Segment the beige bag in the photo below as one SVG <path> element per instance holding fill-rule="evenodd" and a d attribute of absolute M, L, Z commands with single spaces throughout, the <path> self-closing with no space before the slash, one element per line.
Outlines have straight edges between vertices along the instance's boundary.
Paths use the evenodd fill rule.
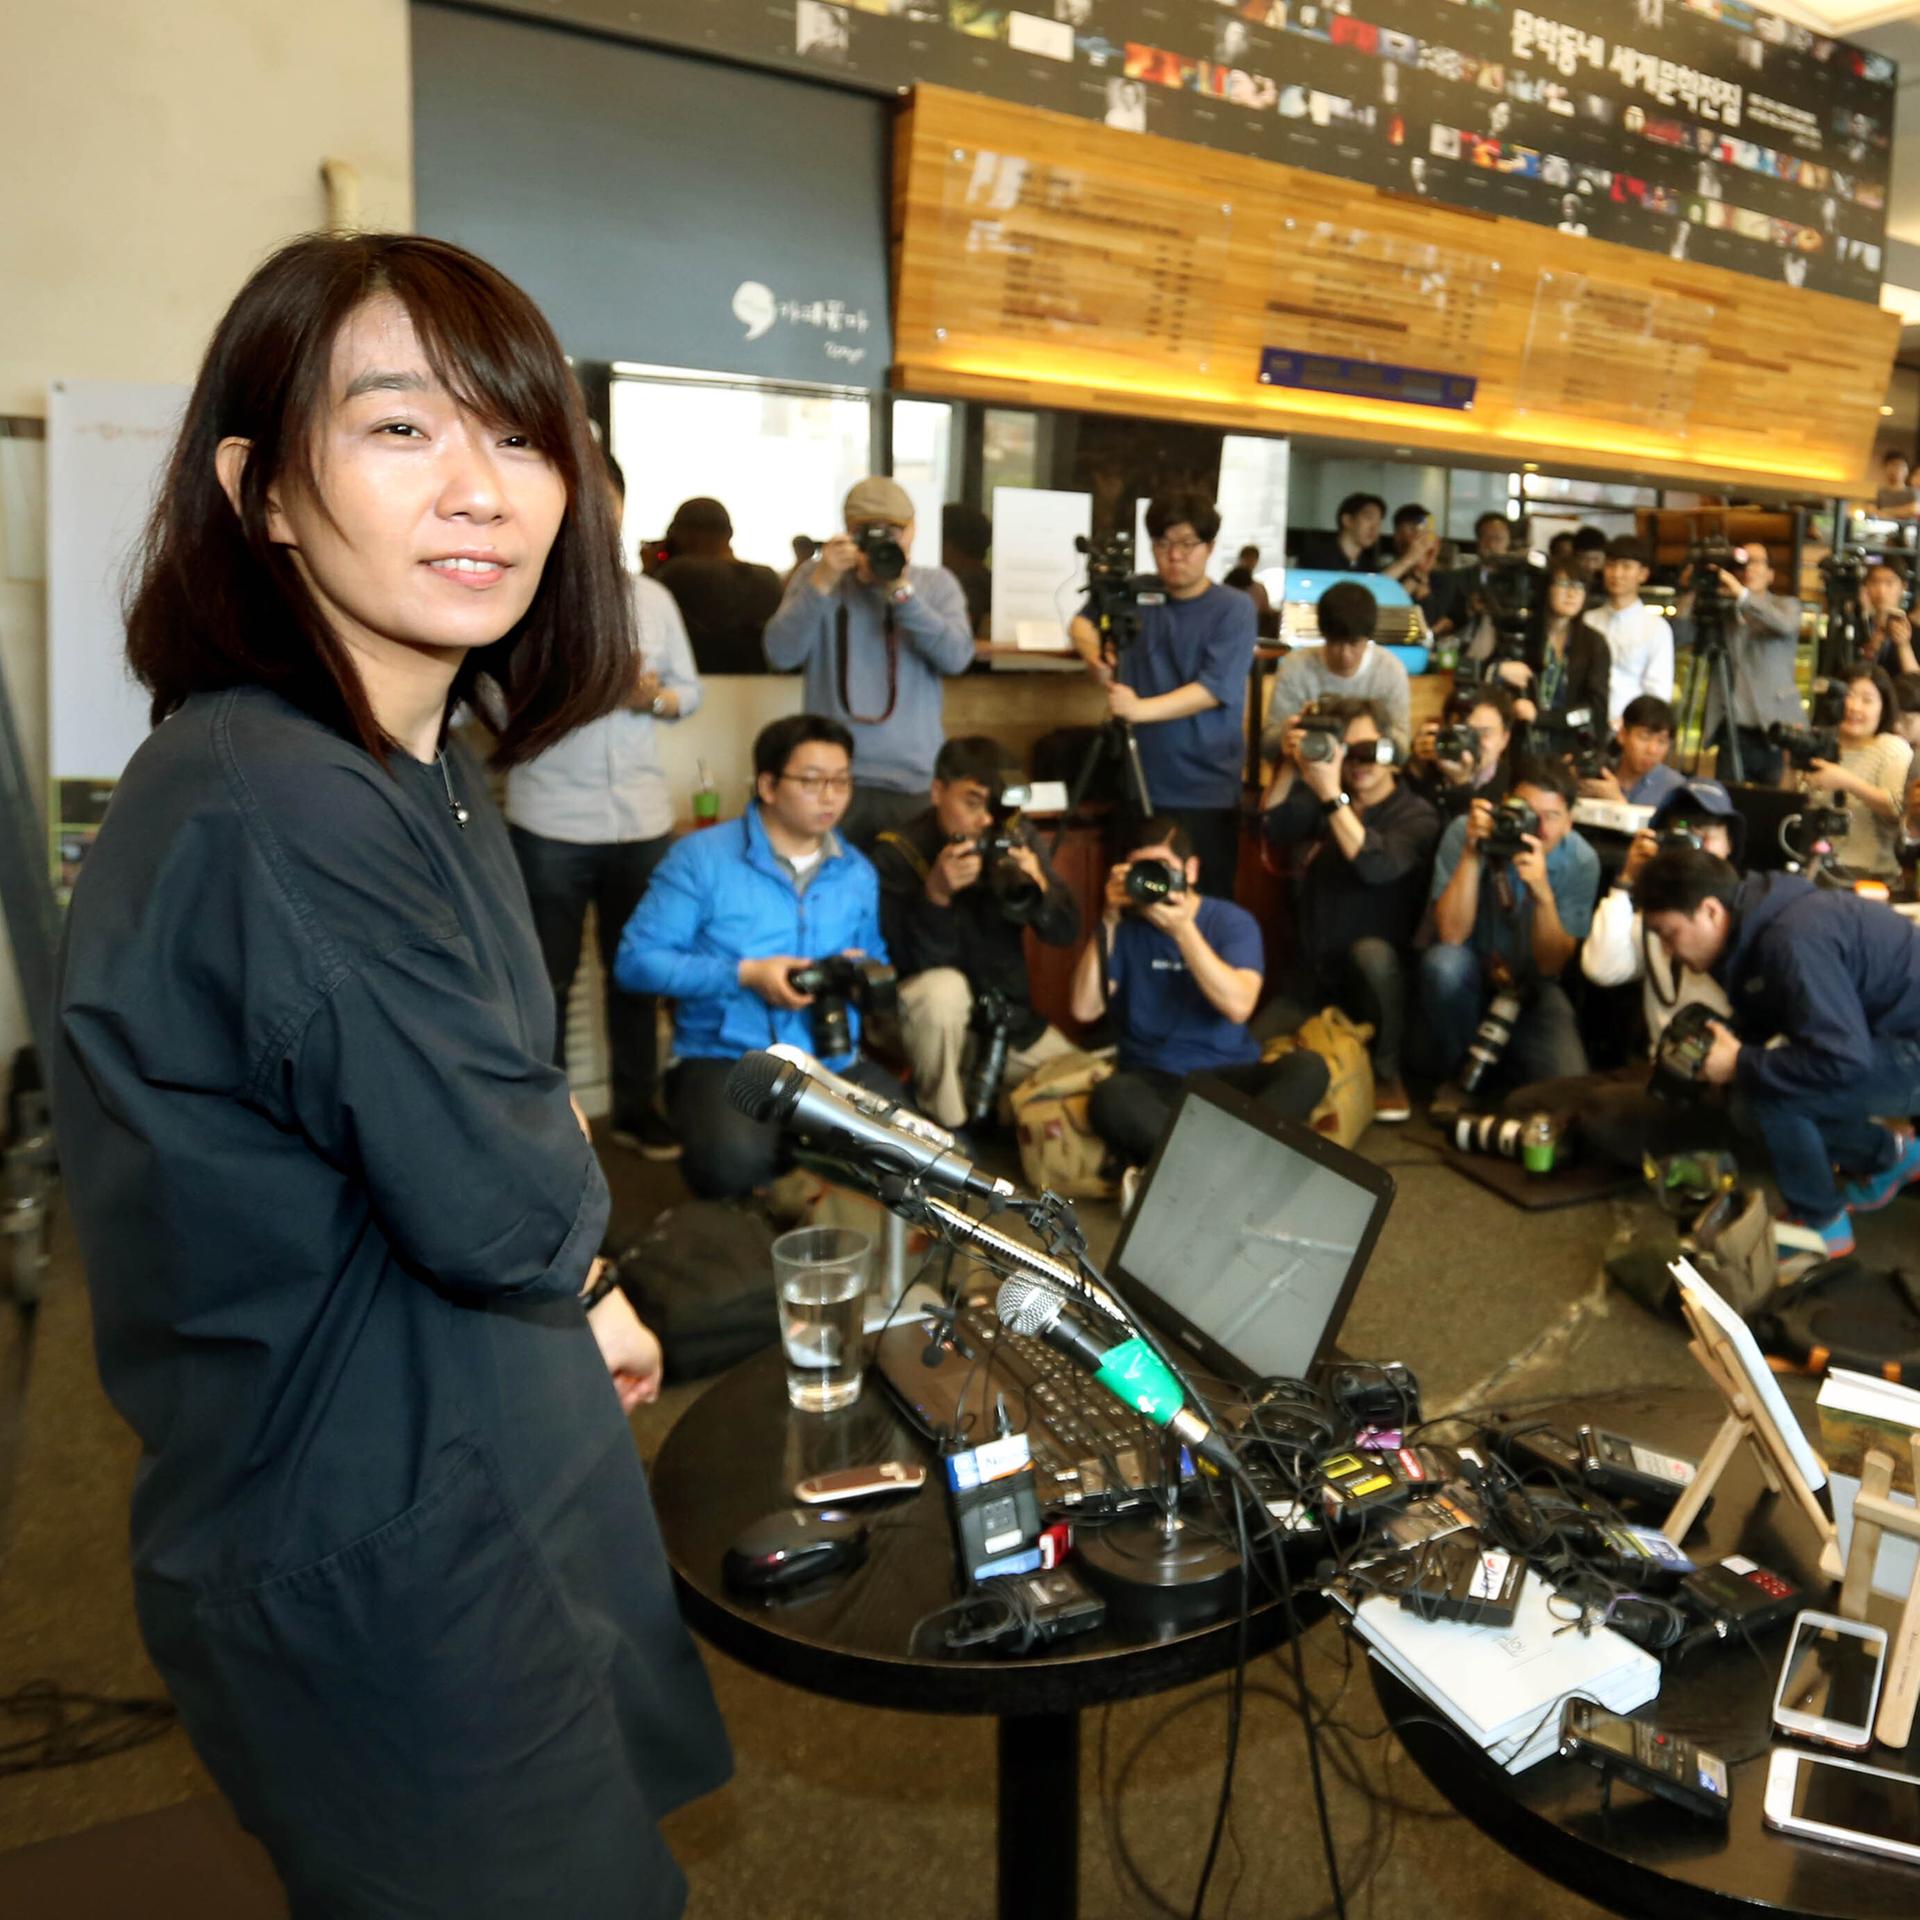
<path fill-rule="evenodd" d="M 1743 1319 L 1749 1316 L 1775 1291 L 1779 1276 L 1779 1257 L 1772 1221 L 1760 1189 L 1743 1190 L 1733 1208 L 1721 1208 L 1718 1198 L 1704 1209 L 1680 1243 L 1704 1277 Z M 1725 1216 L 1717 1225 L 1713 1219 L 1717 1212 Z"/>
<path fill-rule="evenodd" d="M 1052 1191 L 1068 1199 L 1114 1197 L 1118 1184 L 1100 1176 L 1108 1151 L 1090 1123 L 1089 1106 L 1092 1090 L 1115 1071 L 1112 1062 L 1075 1049 L 1045 1062 L 1009 1095 L 1026 1184 L 1033 1192 Z"/>
<path fill-rule="evenodd" d="M 1375 1107 L 1374 1079 L 1368 1047 L 1374 1031 L 1370 1024 L 1355 1022 L 1338 1006 L 1328 1006 L 1305 1021 L 1295 1034 L 1270 1039 L 1262 1050 L 1262 1063 L 1272 1063 L 1300 1046 L 1323 1057 L 1329 1070 L 1329 1088 L 1309 1119 L 1313 1128 L 1347 1147 L 1353 1147 L 1373 1122 Z"/>

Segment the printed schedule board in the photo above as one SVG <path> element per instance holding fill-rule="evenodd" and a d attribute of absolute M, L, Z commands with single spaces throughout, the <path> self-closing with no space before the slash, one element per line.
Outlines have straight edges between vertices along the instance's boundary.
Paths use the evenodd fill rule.
<path fill-rule="evenodd" d="M 879 91 L 936 84 L 1261 158 L 1867 302 L 1878 301 L 1897 70 L 1892 62 L 1734 0 L 1542 0 L 1537 10 L 1493 0 L 1163 0 L 1034 0 L 1024 9 L 970 0 L 724 0 L 636 9 L 627 0 L 509 0 L 516 10 L 773 65 Z"/>

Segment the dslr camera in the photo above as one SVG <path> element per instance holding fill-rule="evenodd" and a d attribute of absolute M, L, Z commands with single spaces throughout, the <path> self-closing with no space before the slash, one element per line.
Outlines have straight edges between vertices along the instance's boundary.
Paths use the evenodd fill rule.
<path fill-rule="evenodd" d="M 1776 722 L 1768 727 L 1767 738 L 1771 744 L 1784 750 L 1790 765 L 1799 770 L 1809 770 L 1817 758 L 1833 762 L 1839 758 L 1838 732 L 1831 728 L 1819 726 L 1797 727 Z"/>
<path fill-rule="evenodd" d="M 1433 749 L 1436 759 L 1456 763 L 1464 762 L 1470 769 L 1478 770 L 1481 745 L 1478 733 L 1464 719 L 1441 726 L 1435 734 Z"/>
<path fill-rule="evenodd" d="M 1320 712 L 1310 706 L 1297 715 L 1293 723 L 1302 734 L 1297 751 L 1301 762 L 1328 762 L 1334 759 L 1343 745 L 1346 723 L 1335 715 Z"/>
<path fill-rule="evenodd" d="M 1650 1090 L 1656 1095 L 1667 1100 L 1693 1100 L 1703 1094 L 1702 1068 L 1715 1040 L 1707 1024 L 1717 1017 L 1705 1003 L 1691 1000 L 1678 1008 L 1666 1025 L 1656 1048 Z"/>
<path fill-rule="evenodd" d="M 1031 845 L 1031 837 L 1021 813 L 1030 789 L 1020 786 L 1006 788 L 993 811 L 992 825 L 977 837 L 958 835 L 955 842 L 969 844 L 982 861 L 982 871 L 991 894 L 1007 918 L 1022 925 L 1034 916 L 1044 900 L 1044 889 L 1011 858 L 1015 849 Z"/>
<path fill-rule="evenodd" d="M 869 570 L 876 584 L 890 586 L 902 577 L 908 564 L 906 552 L 899 542 L 896 528 L 887 521 L 863 523 L 853 535 L 858 550 L 865 556 Z"/>
<path fill-rule="evenodd" d="M 814 997 L 810 1011 L 814 1054 L 824 1061 L 853 1052 L 849 1007 L 858 1007 L 864 1016 L 893 1010 L 897 999 L 897 977 L 893 967 L 872 959 L 835 954 L 789 970 L 788 981 L 794 991 Z"/>
<path fill-rule="evenodd" d="M 1491 862 L 1508 862 L 1526 851 L 1525 837 L 1539 835 L 1541 823 L 1536 809 L 1516 795 L 1509 795 L 1496 805 L 1491 829 L 1481 844 L 1482 857 Z"/>
<path fill-rule="evenodd" d="M 1177 863 L 1158 857 L 1135 860 L 1129 865 L 1125 879 L 1125 891 L 1130 906 L 1136 909 L 1149 907 L 1184 894 L 1187 890 L 1186 874 Z"/>

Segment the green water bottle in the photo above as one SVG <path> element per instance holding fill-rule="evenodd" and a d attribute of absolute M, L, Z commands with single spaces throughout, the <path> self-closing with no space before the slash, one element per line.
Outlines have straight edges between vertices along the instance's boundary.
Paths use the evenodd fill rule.
<path fill-rule="evenodd" d="M 720 795 L 704 759 L 697 762 L 698 785 L 692 797 L 693 817 L 696 829 L 715 825 L 719 819 Z"/>
<path fill-rule="evenodd" d="M 1558 1131 L 1551 1116 L 1544 1111 L 1536 1111 L 1526 1121 L 1521 1138 L 1521 1159 L 1526 1172 L 1533 1176 L 1545 1176 L 1554 1170 L 1558 1144 Z"/>

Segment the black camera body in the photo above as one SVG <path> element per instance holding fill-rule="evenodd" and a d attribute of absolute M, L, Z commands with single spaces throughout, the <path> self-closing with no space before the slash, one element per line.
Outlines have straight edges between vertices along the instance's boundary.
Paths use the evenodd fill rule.
<path fill-rule="evenodd" d="M 1717 1017 L 1705 1003 L 1691 1000 L 1676 1009 L 1662 1033 L 1656 1048 L 1650 1090 L 1660 1098 L 1688 1100 L 1698 1098 L 1705 1088 L 1700 1075 L 1714 1040 L 1708 1023 Z"/>
<path fill-rule="evenodd" d="M 1784 750 L 1790 765 L 1802 771 L 1810 769 L 1816 760 L 1837 761 L 1839 753 L 1838 733 L 1832 728 L 1816 726 L 1794 727 L 1776 721 L 1768 729 L 1767 738 L 1771 744 Z"/>
<path fill-rule="evenodd" d="M 849 1007 L 858 1007 L 864 1016 L 892 1010 L 897 1000 L 897 975 L 891 966 L 872 959 L 833 954 L 788 971 L 788 982 L 795 992 L 812 995 L 811 1019 L 814 1054 L 824 1061 L 853 1052 Z"/>
<path fill-rule="evenodd" d="M 1125 890 L 1129 903 L 1135 907 L 1149 907 L 1184 894 L 1188 890 L 1186 875 L 1177 863 L 1155 857 L 1135 861 L 1129 866 L 1125 880 Z"/>
<path fill-rule="evenodd" d="M 874 581 L 883 586 L 892 584 L 902 578 L 908 563 L 907 555 L 898 538 L 898 530 L 889 522 L 877 521 L 862 524 L 853 535 L 858 549 L 865 557 Z"/>
<path fill-rule="evenodd" d="M 1477 770 L 1480 764 L 1481 744 L 1478 733 L 1462 720 L 1439 727 L 1435 735 L 1433 748 L 1436 759 L 1456 763 L 1464 762 L 1470 769 Z"/>
<path fill-rule="evenodd" d="M 1615 765 L 1612 740 L 1598 737 L 1590 726 L 1574 729 L 1570 762 L 1575 778 L 1581 780 L 1595 780 L 1603 778 Z"/>
<path fill-rule="evenodd" d="M 1482 856 L 1489 861 L 1508 862 L 1526 851 L 1525 837 L 1538 837 L 1541 823 L 1536 810 L 1518 795 L 1509 795 L 1496 805 L 1491 829 L 1481 844 Z"/>
<path fill-rule="evenodd" d="M 969 845 L 981 860 L 984 880 L 1005 917 L 1025 924 L 1039 909 L 1045 897 L 1044 889 L 1010 857 L 1016 849 L 1031 844 L 1024 825 L 1016 819 L 997 819 L 989 829 L 977 837 L 958 835 L 955 841 Z"/>
<path fill-rule="evenodd" d="M 1125 647 L 1137 634 L 1141 607 L 1166 604 L 1166 592 L 1157 574 L 1142 575 L 1136 571 L 1133 544 L 1129 534 L 1119 532 L 1094 538 L 1076 536 L 1075 548 L 1087 557 L 1086 589 L 1099 625 L 1116 650 Z"/>

